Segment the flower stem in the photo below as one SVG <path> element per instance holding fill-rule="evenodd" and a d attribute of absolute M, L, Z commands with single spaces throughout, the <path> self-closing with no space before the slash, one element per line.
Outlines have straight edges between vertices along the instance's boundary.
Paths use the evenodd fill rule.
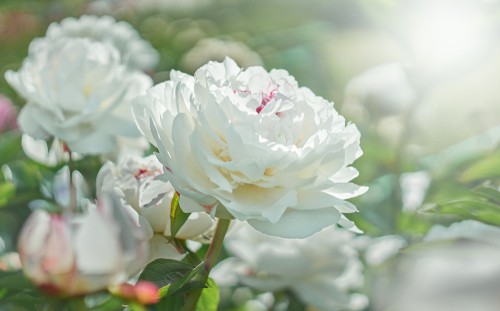
<path fill-rule="evenodd" d="M 73 173 L 75 170 L 75 164 L 70 150 L 68 148 L 69 158 L 68 162 L 69 176 L 69 210 L 76 213 L 78 211 L 77 192 L 76 185 L 74 184 L 73 177 Z"/>
<path fill-rule="evenodd" d="M 221 249 L 222 249 L 223 241 L 229 227 L 231 220 L 229 219 L 218 219 L 217 226 L 213 237 L 206 254 L 204 264 L 204 268 L 202 272 L 202 282 L 206 284 L 210 272 L 213 267 L 217 262 Z M 201 295 L 203 288 L 197 288 L 190 292 L 186 298 L 185 304 L 182 310 L 185 311 L 196 311 L 196 306 Z"/>

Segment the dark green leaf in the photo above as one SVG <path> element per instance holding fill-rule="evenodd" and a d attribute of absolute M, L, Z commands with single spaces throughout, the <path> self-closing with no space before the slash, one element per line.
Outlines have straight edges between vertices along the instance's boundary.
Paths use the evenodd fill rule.
<path fill-rule="evenodd" d="M 177 294 L 186 290 L 189 290 L 195 288 L 204 287 L 204 283 L 197 281 L 192 282 L 192 281 L 204 268 L 204 262 L 202 262 L 198 265 L 194 269 L 171 285 L 167 293 L 167 296 Z"/>
<path fill-rule="evenodd" d="M 146 266 L 146 267 L 139 277 L 139 280 L 143 280 L 151 282 L 155 284 L 160 287 L 166 286 L 183 278 L 190 274 L 193 270 L 194 267 L 186 263 L 170 259 L 157 259 Z"/>
<path fill-rule="evenodd" d="M 0 134 L 0 165 L 11 161 L 17 159 L 21 151 L 21 136 L 20 132 L 16 131 L 9 132 Z"/>
<path fill-rule="evenodd" d="M 184 296 L 182 295 L 172 295 L 174 296 L 170 296 L 162 298 L 158 303 L 149 308 L 155 311 L 180 311 L 184 305 Z"/>
<path fill-rule="evenodd" d="M 31 289 L 35 289 L 30 280 L 27 279 L 22 272 L 23 271 L 19 271 L 9 272 L 1 271 L 0 274 L 0 288 L 15 289 L 20 290 Z"/>

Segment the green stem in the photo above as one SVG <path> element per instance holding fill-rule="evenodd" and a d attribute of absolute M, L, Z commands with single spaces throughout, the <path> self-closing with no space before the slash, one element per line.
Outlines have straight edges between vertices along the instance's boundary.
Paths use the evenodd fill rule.
<path fill-rule="evenodd" d="M 69 192 L 70 190 L 69 196 L 70 194 L 69 203 L 69 210 L 73 212 L 77 212 L 78 211 L 77 192 L 76 185 L 74 184 L 73 177 L 73 172 L 75 171 L 74 162 L 71 155 L 71 151 L 68 151 L 69 155 L 68 167 L 69 169 Z"/>
<path fill-rule="evenodd" d="M 229 227 L 231 220 L 229 219 L 219 219 L 216 227 L 215 232 L 206 254 L 204 264 L 204 268 L 202 272 L 202 282 L 206 284 L 210 272 L 213 267 L 217 262 L 221 249 L 222 249 L 223 241 Z M 197 304 L 202 292 L 203 288 L 197 288 L 189 293 L 186 299 L 185 305 L 182 310 L 185 311 L 195 311 Z"/>

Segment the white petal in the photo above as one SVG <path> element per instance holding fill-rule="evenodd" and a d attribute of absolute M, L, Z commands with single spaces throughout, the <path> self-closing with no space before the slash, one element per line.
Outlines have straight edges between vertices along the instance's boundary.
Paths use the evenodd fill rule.
<path fill-rule="evenodd" d="M 279 237 L 290 238 L 306 238 L 319 231 L 325 227 L 338 222 L 340 219 L 340 213 L 334 208 L 322 208 L 324 209 L 308 210 L 307 211 L 290 209 L 286 211 L 278 222 L 274 223 L 258 220 L 248 220 L 248 223 L 253 227 L 263 233 Z"/>

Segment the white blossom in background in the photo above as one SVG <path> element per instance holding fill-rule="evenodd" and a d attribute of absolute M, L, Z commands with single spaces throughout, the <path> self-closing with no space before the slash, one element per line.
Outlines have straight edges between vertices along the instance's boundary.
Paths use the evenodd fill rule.
<path fill-rule="evenodd" d="M 95 41 L 108 44 L 116 48 L 120 55 L 120 61 L 132 69 L 143 70 L 151 70 L 159 63 L 159 53 L 153 48 L 149 42 L 141 38 L 138 32 L 128 23 L 124 21 L 116 21 L 112 16 L 101 16 L 85 15 L 78 18 L 70 17 L 64 19 L 58 23 L 51 23 L 44 38 L 36 39 L 30 47 L 30 53 L 37 53 L 37 50 L 45 48 L 61 38 L 85 38 Z"/>
<path fill-rule="evenodd" d="M 183 257 L 173 245 L 168 242 L 167 237 L 171 236 L 171 226 L 170 217 L 171 201 L 176 191 L 169 182 L 154 179 L 163 172 L 163 165 L 153 156 L 146 157 L 129 157 L 121 161 L 116 165 L 111 162 L 107 162 L 98 173 L 96 189 L 100 192 L 112 191 L 116 193 L 142 217 L 146 219 L 152 231 L 150 235 L 151 251 L 151 258 L 174 258 L 179 259 Z M 176 235 L 180 239 L 208 242 L 210 240 L 215 223 L 207 213 L 192 213 Z"/>
<path fill-rule="evenodd" d="M 356 207 L 345 200 L 363 194 L 368 189 L 349 182 L 359 174 L 351 165 L 362 153 L 359 145 L 360 133 L 353 124 L 348 124 L 335 110 L 332 103 L 315 95 L 307 88 L 299 88 L 295 79 L 283 70 L 266 71 L 260 67 L 240 68 L 228 57 L 223 63 L 211 62 L 197 70 L 194 77 L 177 71 L 171 71 L 171 80 L 157 85 L 134 100 L 133 109 L 137 125 L 149 141 L 159 149 L 158 158 L 165 167 L 164 174 L 180 194 L 180 205 L 185 212 L 205 211 L 219 217 L 231 217 L 246 221 L 255 228 L 267 234 L 285 237 L 307 237 L 327 226 L 339 222 L 344 225 L 353 226 L 342 214 L 357 212 Z"/>
<path fill-rule="evenodd" d="M 306 304 L 324 310 L 363 310 L 368 304 L 367 296 L 357 293 L 353 293 L 363 285 L 362 264 L 359 259 L 357 250 L 353 247 L 354 233 L 332 226 L 325 228 L 321 231 L 305 239 L 288 239 L 270 236 L 260 233 L 245 223 L 238 223 L 226 237 L 225 246 L 231 257 L 220 263 L 215 269 L 211 275 L 221 287 L 240 283 L 264 291 L 275 291 L 290 289 Z"/>
<path fill-rule="evenodd" d="M 118 136 L 139 136 L 130 114 L 130 99 L 143 93 L 152 85 L 152 80 L 140 71 L 132 71 L 122 64 L 119 53 L 113 46 L 83 38 L 60 38 L 33 52 L 26 58 L 19 72 L 7 71 L 5 77 L 9 84 L 21 95 L 27 99 L 27 103 L 20 112 L 18 122 L 21 130 L 34 138 L 47 138 L 52 136 L 65 142 L 71 151 L 86 154 L 98 154 L 107 153 L 116 149 Z"/>
<path fill-rule="evenodd" d="M 261 57 L 256 52 L 252 50 L 245 44 L 237 41 L 229 40 L 224 40 L 216 38 L 207 38 L 201 40 L 190 50 L 183 56 L 181 63 L 183 67 L 190 71 L 194 71 L 203 65 L 210 61 L 223 61 L 226 57 L 230 57 L 241 67 L 247 67 L 261 65 L 263 64 Z"/>
<path fill-rule="evenodd" d="M 110 196 L 105 196 L 95 205 L 87 201 L 81 214 L 52 214 L 42 209 L 35 210 L 29 217 L 22 230 L 19 240 L 18 249 L 23 270 L 27 277 L 43 290 L 52 294 L 65 296 L 89 293 L 125 282 L 146 265 L 148 258 L 148 244 L 144 233 L 139 226 L 137 218 L 133 218 L 134 214 L 127 210 L 117 199 Z"/>
<path fill-rule="evenodd" d="M 26 156 L 35 161 L 44 165 L 53 167 L 61 163 L 69 161 L 69 153 L 65 151 L 64 144 L 60 140 L 54 139 L 50 144 L 43 139 L 36 139 L 27 134 L 22 134 L 21 144 L 22 148 Z M 77 158 L 79 157 L 76 153 L 72 153 L 72 157 Z"/>
<path fill-rule="evenodd" d="M 419 171 L 415 172 L 407 173 L 402 174 L 400 180 L 400 184 L 402 195 L 403 211 L 410 212 L 414 212 L 421 206 L 424 201 L 427 191 L 431 183 L 431 176 L 429 172 L 425 171 Z"/>
<path fill-rule="evenodd" d="M 401 271 L 397 274 L 398 278 L 385 298 L 389 304 L 396 308 L 411 311 L 454 311 L 459 310 L 470 311 L 497 311 L 499 304 L 498 295 L 500 288 L 498 281 L 500 274 L 500 228 L 471 220 L 466 220 L 447 227 L 435 226 L 431 229 L 425 238 L 424 243 L 413 250 L 409 249 L 400 261 Z M 394 273 L 398 270 L 393 269 Z"/>

